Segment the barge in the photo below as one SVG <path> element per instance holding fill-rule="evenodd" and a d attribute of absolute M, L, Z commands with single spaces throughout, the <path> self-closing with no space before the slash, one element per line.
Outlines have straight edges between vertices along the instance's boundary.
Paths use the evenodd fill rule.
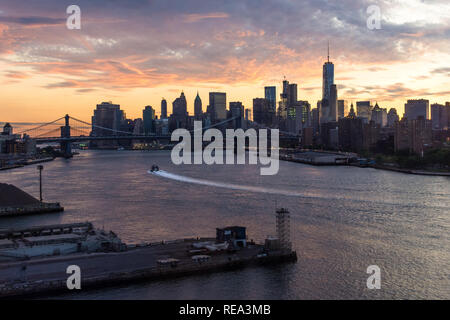
<path fill-rule="evenodd" d="M 95 229 L 92 224 L 84 223 L 36 227 L 19 230 L 0 230 L 0 298 L 5 298 L 56 293 L 76 293 L 77 290 L 70 290 L 68 284 L 68 267 L 79 266 L 81 289 L 95 288 L 134 282 L 156 280 L 260 265 L 298 261 L 296 253 L 289 247 L 282 246 L 283 240 L 271 237 L 263 245 L 247 240 L 244 227 L 229 227 L 216 230 L 217 238 L 194 238 L 130 245 L 126 245 L 112 232 Z"/>

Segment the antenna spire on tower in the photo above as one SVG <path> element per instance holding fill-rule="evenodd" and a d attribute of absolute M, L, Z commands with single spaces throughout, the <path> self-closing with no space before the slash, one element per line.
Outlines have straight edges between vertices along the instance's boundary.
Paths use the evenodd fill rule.
<path fill-rule="evenodd" d="M 330 62 L 330 54 L 329 51 L 330 53 L 329 43 L 329 39 L 328 41 L 328 62 Z"/>

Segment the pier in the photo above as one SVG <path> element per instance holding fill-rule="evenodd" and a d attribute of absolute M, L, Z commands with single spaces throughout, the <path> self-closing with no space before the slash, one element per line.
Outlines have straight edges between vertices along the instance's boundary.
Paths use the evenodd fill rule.
<path fill-rule="evenodd" d="M 192 248 L 192 244 L 199 241 L 213 241 L 214 239 L 183 239 L 174 241 L 133 246 L 124 252 L 80 254 L 39 259 L 4 264 L 0 264 L 0 297 L 9 297 L 35 294 L 72 292 L 67 287 L 66 283 L 68 276 L 66 270 L 69 265 L 78 265 L 81 270 L 81 289 L 121 284 L 133 281 L 146 281 L 213 272 L 266 264 L 277 263 L 295 262 L 297 258 L 295 251 L 285 250 L 264 250 L 264 245 L 249 244 L 247 248 L 232 252 L 222 252 L 209 255 L 208 259 L 194 259 L 189 252 Z"/>
<path fill-rule="evenodd" d="M 280 155 L 280 160 L 288 161 L 318 166 L 330 166 L 345 165 L 349 165 L 351 161 L 357 157 L 357 154 L 347 153 L 332 152 L 320 151 L 308 151 L 297 151 L 285 152 Z"/>
<path fill-rule="evenodd" d="M 277 237 L 268 237 L 263 245 L 247 240 L 245 227 L 235 226 L 216 229 L 216 238 L 189 238 L 170 241 L 160 241 L 151 243 L 125 244 L 112 232 L 96 229 L 89 222 L 15 229 L 0 230 L 0 298 L 72 292 L 67 286 L 68 277 L 67 268 L 74 265 L 80 268 L 82 289 L 107 286 L 133 282 L 156 280 L 214 272 L 259 265 L 294 262 L 298 260 L 296 252 L 291 249 L 289 230 L 289 211 L 280 208 L 277 212 Z"/>
<path fill-rule="evenodd" d="M 0 217 L 13 216 L 27 215 L 34 214 L 48 213 L 59 212 L 64 211 L 64 207 L 61 206 L 59 202 L 51 203 L 47 203 L 43 202 L 38 204 L 18 206 L 12 206 L 0 207 Z"/>

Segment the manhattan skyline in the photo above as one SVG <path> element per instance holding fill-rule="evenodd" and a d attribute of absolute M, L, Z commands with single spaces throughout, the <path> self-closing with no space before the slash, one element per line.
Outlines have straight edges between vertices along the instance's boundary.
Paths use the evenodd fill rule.
<path fill-rule="evenodd" d="M 66 29 L 66 4 L 55 1 L 31 1 L 25 5 L 6 0 L 0 3 L 0 80 L 2 84 L 2 121 L 25 121 L 36 122 L 52 120 L 56 115 L 68 113 L 87 119 L 91 116 L 92 108 L 101 101 L 112 101 L 122 106 L 131 118 L 139 117 L 144 106 L 152 105 L 159 114 L 161 97 L 170 103 L 184 90 L 189 113 L 194 115 L 194 101 L 197 91 L 205 102 L 210 91 L 227 92 L 227 101 L 242 101 L 246 108 L 252 108 L 252 98 L 264 97 L 264 86 L 276 86 L 279 94 L 284 75 L 290 82 L 298 83 L 298 99 L 309 101 L 314 108 L 322 94 L 322 65 L 327 59 L 327 43 L 330 42 L 330 60 L 335 66 L 335 82 L 338 86 L 339 98 L 351 101 L 366 100 L 376 101 L 384 108 L 395 108 L 402 115 L 406 99 L 429 99 L 431 103 L 444 103 L 450 99 L 449 60 L 450 5 L 444 1 L 394 1 L 389 4 L 379 1 L 344 1 L 337 6 L 325 1 L 275 1 L 242 1 L 238 3 L 186 1 L 136 1 L 110 6 L 104 1 L 78 1 L 82 13 L 81 30 Z M 380 5 L 382 17 L 380 30 L 368 30 L 366 23 L 367 17 L 366 8 L 372 4 Z"/>

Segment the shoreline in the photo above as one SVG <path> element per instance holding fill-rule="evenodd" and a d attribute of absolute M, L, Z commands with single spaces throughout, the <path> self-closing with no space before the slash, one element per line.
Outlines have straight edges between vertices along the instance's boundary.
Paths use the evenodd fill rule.
<path fill-rule="evenodd" d="M 11 169 L 21 168 L 30 165 L 37 164 L 41 163 L 48 162 L 55 160 L 55 157 L 48 157 L 44 158 L 34 159 L 30 160 L 31 159 L 25 159 L 17 160 L 15 164 L 7 166 L 1 167 L 0 166 L 0 171 L 13 170 Z"/>
<path fill-rule="evenodd" d="M 0 207 L 0 219 L 4 217 L 14 217 L 28 215 L 34 215 L 48 213 L 55 213 L 64 211 L 64 207 L 61 206 L 59 202 L 47 203 L 48 202 L 43 202 L 36 205 L 11 206 Z"/>
<path fill-rule="evenodd" d="M 450 172 L 445 172 L 429 171 L 418 169 L 414 169 L 400 168 L 383 165 L 371 164 L 362 165 L 358 164 L 341 163 L 325 162 L 316 162 L 312 159 L 309 160 L 289 157 L 287 154 L 281 155 L 280 153 L 279 159 L 283 161 L 305 164 L 315 166 L 350 166 L 364 168 L 372 168 L 376 169 L 396 172 L 415 175 L 434 176 L 450 177 Z M 38 159 L 27 161 L 13 165 L 4 167 L 0 167 L 0 171 L 13 170 L 11 169 L 21 168 L 26 166 L 55 160 L 57 158 L 51 158 L 47 157 L 49 158 Z M 91 150 L 108 151 L 114 150 L 121 151 L 166 151 L 169 149 L 151 149 L 147 150 L 143 149 L 127 149 L 123 150 L 111 149 L 93 149 Z M 327 153 L 325 150 L 323 153 Z"/>
<path fill-rule="evenodd" d="M 398 168 L 382 165 L 378 165 L 374 164 L 376 165 L 369 165 L 366 167 L 382 170 L 397 172 L 408 174 L 416 175 L 435 176 L 450 177 L 450 172 L 442 172 L 430 171 L 426 171 L 415 169 Z"/>
<path fill-rule="evenodd" d="M 370 168 L 389 171 L 415 175 L 432 176 L 450 177 L 450 172 L 443 172 L 429 171 L 417 169 L 412 169 L 400 168 L 392 167 L 384 165 L 370 164 L 363 165 L 357 164 L 335 163 L 328 162 L 326 163 L 320 163 L 312 161 L 308 161 L 300 159 L 295 159 L 280 155 L 280 160 L 289 162 L 298 163 L 315 166 L 321 167 L 322 166 L 347 166 L 363 168 Z"/>

